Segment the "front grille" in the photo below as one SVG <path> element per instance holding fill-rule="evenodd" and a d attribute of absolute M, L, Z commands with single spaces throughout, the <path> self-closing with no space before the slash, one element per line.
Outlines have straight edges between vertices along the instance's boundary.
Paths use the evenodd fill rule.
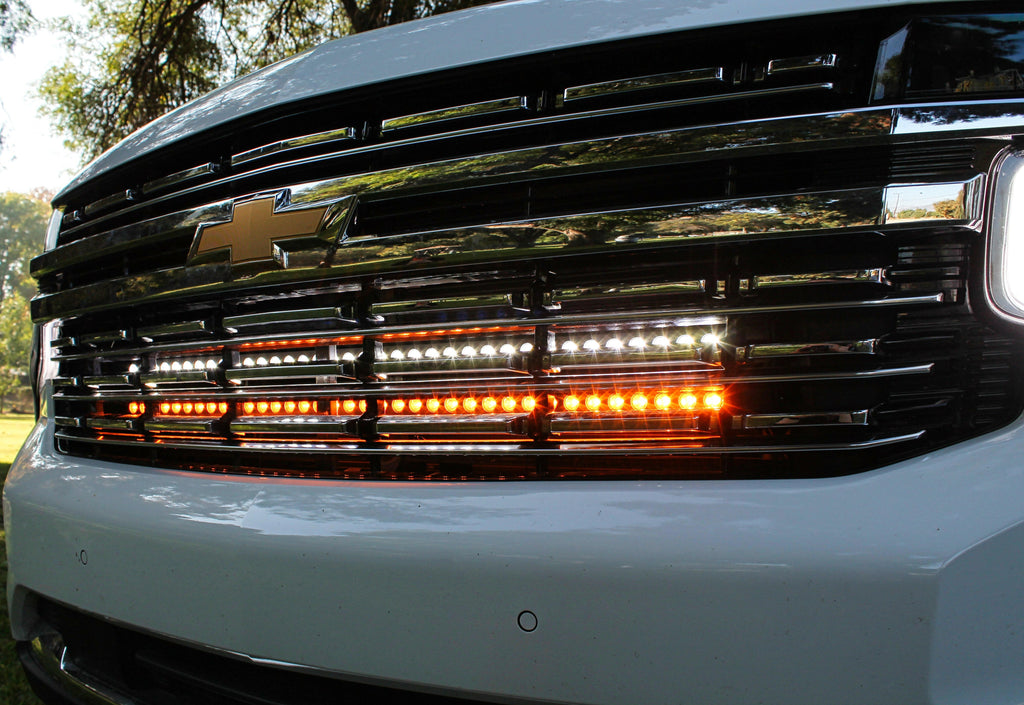
<path fill-rule="evenodd" d="M 676 65 L 659 84 L 575 77 L 519 101 L 466 101 L 453 131 L 443 110 L 378 112 L 366 144 L 346 128 L 311 141 L 283 140 L 234 161 L 259 165 L 181 182 L 149 198 L 142 186 L 127 200 L 69 209 L 58 247 L 32 263 L 43 292 L 33 304 L 37 320 L 59 319 L 55 408 L 58 449 L 71 455 L 209 472 L 360 479 L 710 478 L 809 477 L 861 471 L 991 430 L 1014 419 L 1021 409 L 1020 345 L 977 307 L 988 167 L 1010 141 L 1007 119 L 1024 126 L 1024 107 L 1013 101 L 928 107 L 934 122 L 965 125 L 922 140 L 923 109 L 853 107 L 871 77 L 859 71 L 865 51 L 805 44 L 778 85 L 750 120 L 708 123 L 704 105 L 753 100 L 746 89 L 722 88 L 709 103 L 691 92 L 718 75 Z M 803 90 L 789 75 L 833 75 L 832 88 Z M 260 223 L 247 242 L 233 236 L 246 223 Z M 334 151 L 293 157 L 312 143 Z M 577 109 L 590 99 L 615 102 Z"/>

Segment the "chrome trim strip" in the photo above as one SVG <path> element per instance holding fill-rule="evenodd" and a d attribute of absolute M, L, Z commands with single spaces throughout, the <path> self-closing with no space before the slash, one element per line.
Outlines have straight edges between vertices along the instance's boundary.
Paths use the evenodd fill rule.
<path fill-rule="evenodd" d="M 633 434 L 653 432 L 687 432 L 698 431 L 698 417 L 694 414 L 670 414 L 659 412 L 654 412 L 641 416 L 618 415 L 610 417 L 606 415 L 574 414 L 556 414 L 548 417 L 552 436 L 580 434 L 584 435 L 597 434 L 604 435 Z M 714 433 L 717 437 L 717 431 L 708 431 Z M 657 439 L 645 439 L 649 442 Z"/>
<path fill-rule="evenodd" d="M 826 68 L 835 68 L 837 61 L 837 55 L 833 53 L 823 54 L 769 60 L 767 67 L 767 76 L 793 71 Z"/>
<path fill-rule="evenodd" d="M 490 356 L 428 359 L 424 360 L 375 360 L 373 367 L 374 373 L 386 378 L 393 375 L 412 376 L 436 374 L 441 375 L 463 372 L 470 373 L 503 373 L 517 375 L 530 374 L 522 368 L 522 358 L 518 355 L 512 356 Z"/>
<path fill-rule="evenodd" d="M 137 388 L 136 374 L 124 374 L 122 375 L 90 376 L 83 377 L 82 381 L 84 386 L 95 389 Z"/>
<path fill-rule="evenodd" d="M 56 416 L 54 420 L 55 425 L 77 428 L 85 428 L 84 418 L 75 417 Z"/>
<path fill-rule="evenodd" d="M 131 188 L 102 198 L 88 204 L 82 209 L 83 216 L 87 218 L 92 217 L 95 213 L 109 210 L 138 200 L 139 193 Z"/>
<path fill-rule="evenodd" d="M 81 346 L 88 345 L 95 345 L 127 341 L 130 336 L 128 330 L 119 330 L 115 331 L 99 332 L 81 336 L 74 337 L 74 343 Z"/>
<path fill-rule="evenodd" d="M 356 324 L 355 303 L 345 309 L 338 307 L 292 310 L 229 316 L 225 316 L 223 320 L 223 328 L 230 333 L 235 333 L 244 328 L 257 327 L 287 323 L 299 323 L 322 322 Z"/>
<path fill-rule="evenodd" d="M 879 268 L 874 269 L 824 272 L 801 274 L 791 274 L 757 275 L 750 278 L 749 290 L 759 289 L 822 284 L 826 285 L 845 284 L 874 284 L 886 286 L 890 284 L 886 278 L 886 270 Z"/>
<path fill-rule="evenodd" d="M 431 124 L 436 124 L 454 121 L 462 119 L 504 113 L 529 111 L 531 106 L 531 99 L 525 96 L 517 96 L 468 104 L 401 116 L 382 120 L 381 125 L 381 132 L 386 133 Z"/>
<path fill-rule="evenodd" d="M 488 414 L 483 415 L 405 416 L 383 416 L 377 419 L 376 426 L 377 432 L 384 437 L 402 435 L 414 436 L 466 434 L 491 434 L 522 437 L 528 434 L 528 415 L 514 414 Z"/>
<path fill-rule="evenodd" d="M 714 67 L 710 68 L 694 69 L 677 72 L 640 76 L 564 88 L 562 99 L 567 103 L 586 99 L 655 88 L 719 82 L 724 82 L 724 67 Z"/>
<path fill-rule="evenodd" d="M 732 418 L 734 428 L 738 430 L 765 429 L 789 429 L 793 428 L 869 426 L 869 410 L 825 412 L 750 414 Z"/>
<path fill-rule="evenodd" d="M 594 172 L 621 166 L 637 166 L 646 163 L 681 163 L 734 155 L 736 149 L 763 151 L 786 144 L 791 151 L 821 150 L 824 142 L 863 143 L 888 141 L 894 114 L 891 108 L 758 120 L 705 127 L 688 127 L 649 133 L 640 133 L 519 149 L 496 154 L 478 155 L 335 178 L 292 187 L 292 203 L 309 205 L 333 197 L 356 194 L 392 194 L 443 186 L 531 178 L 541 174 Z M 31 262 L 34 277 L 94 256 L 97 251 L 117 250 L 136 242 L 140 225 L 158 241 L 168 238 L 170 231 L 196 227 L 200 222 L 230 219 L 231 201 L 227 200 L 179 212 L 69 243 L 37 257 Z M 220 179 L 207 187 L 224 187 L 241 178 L 264 177 L 281 168 L 310 166 L 341 156 L 381 151 L 380 145 L 288 162 Z M 177 193 L 175 197 L 198 193 L 206 186 Z M 147 208 L 156 206 L 168 196 L 146 202 Z M 580 115 L 569 115 L 558 119 L 578 119 Z M 421 144 L 423 140 L 413 139 L 408 144 Z M 89 225 L 102 224 L 100 218 Z"/>
<path fill-rule="evenodd" d="M 356 376 L 352 365 L 345 363 L 331 362 L 319 364 L 298 364 L 268 366 L 231 368 L 225 371 L 225 376 L 228 382 L 234 384 L 241 384 L 248 381 L 263 380 L 296 380 L 301 378 L 322 377 L 341 377 L 354 380 Z"/>
<path fill-rule="evenodd" d="M 431 456 L 464 456 L 472 452 L 490 456 L 545 456 L 568 457 L 580 455 L 609 456 L 672 456 L 766 454 L 810 452 L 856 451 L 909 442 L 922 438 L 927 432 L 923 431 L 844 444 L 840 443 L 813 444 L 685 447 L 669 447 L 655 448 L 626 444 L 596 446 L 592 443 L 564 443 L 558 448 L 517 447 L 456 443 L 424 446 L 394 445 L 383 447 L 353 447 L 346 449 L 360 456 L 414 455 Z M 285 443 L 279 444 L 262 444 L 257 448 L 262 452 L 285 454 L 303 453 L 318 454 L 324 453 L 344 454 L 345 450 L 322 443 Z M 153 444 L 114 437 L 102 440 L 63 433 L 58 430 L 56 434 L 57 439 L 98 444 L 151 448 Z M 216 451 L 231 453 L 238 451 L 236 446 L 172 442 L 161 443 L 161 447 L 189 450 Z"/>
<path fill-rule="evenodd" d="M 983 218 L 986 176 L 978 175 L 965 182 L 891 185 L 884 189 L 883 208 L 880 224 L 888 226 L 917 223 L 954 222 L 975 223 Z"/>
<path fill-rule="evenodd" d="M 109 430 L 132 431 L 137 430 L 141 423 L 141 418 L 120 418 L 98 417 L 87 417 L 83 419 L 85 427 L 98 430 Z"/>
<path fill-rule="evenodd" d="M 880 341 L 876 338 L 856 341 L 785 343 L 753 344 L 736 349 L 736 358 L 740 361 L 769 358 L 833 355 L 878 355 Z"/>
<path fill-rule="evenodd" d="M 217 385 L 217 370 L 204 369 L 189 371 L 175 371 L 167 372 L 163 371 L 140 373 L 139 380 L 144 387 L 151 388 L 156 388 L 186 385 Z"/>
<path fill-rule="evenodd" d="M 254 433 L 329 434 L 351 438 L 360 438 L 356 426 L 360 416 L 356 415 L 342 416 L 298 416 L 276 417 L 239 417 L 230 422 L 230 431 L 237 434 Z"/>
<path fill-rule="evenodd" d="M 142 189 L 143 194 L 147 196 L 199 179 L 217 174 L 221 171 L 221 165 L 211 162 L 155 179 L 143 184 Z"/>
<path fill-rule="evenodd" d="M 213 418 L 203 417 L 201 418 L 156 418 L 143 422 L 144 430 L 155 432 L 187 432 L 213 434 L 221 417 Z"/>
<path fill-rule="evenodd" d="M 295 137 L 264 145 L 231 156 L 230 164 L 234 166 L 272 155 L 306 147 L 338 144 L 355 141 L 359 138 L 356 129 L 351 127 L 345 127 L 337 129 Z"/>
<path fill-rule="evenodd" d="M 174 337 L 193 334 L 203 334 L 212 335 L 214 331 L 211 323 L 204 320 L 198 320 L 136 329 L 136 336 L 142 340 L 151 341 L 166 337 Z"/>

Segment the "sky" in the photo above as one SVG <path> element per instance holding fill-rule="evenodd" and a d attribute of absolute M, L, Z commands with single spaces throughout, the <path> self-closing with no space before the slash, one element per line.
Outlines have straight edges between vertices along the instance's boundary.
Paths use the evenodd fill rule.
<path fill-rule="evenodd" d="M 54 134 L 47 118 L 37 113 L 42 101 L 33 93 L 47 67 L 63 62 L 66 54 L 60 35 L 38 27 L 33 33 L 25 36 L 16 44 L 13 54 L 0 53 L 0 122 L 3 126 L 4 143 L 0 151 L 0 192 L 13 191 L 26 193 L 37 187 L 58 191 L 80 168 L 80 157 L 63 146 L 62 139 Z M 70 15 L 82 16 L 84 12 L 79 0 L 28 0 L 34 14 L 40 20 Z"/>

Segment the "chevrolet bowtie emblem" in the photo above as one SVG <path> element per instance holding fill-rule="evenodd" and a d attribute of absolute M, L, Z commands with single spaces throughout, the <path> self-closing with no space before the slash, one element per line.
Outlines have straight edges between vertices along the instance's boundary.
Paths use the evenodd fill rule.
<path fill-rule="evenodd" d="M 188 261 L 189 265 L 209 258 L 215 253 L 227 250 L 231 264 L 277 261 L 287 267 L 281 246 L 289 241 L 300 241 L 315 238 L 325 245 L 336 246 L 344 237 L 354 209 L 355 196 L 348 196 L 328 202 L 323 201 L 307 206 L 291 206 L 288 191 L 232 203 L 231 220 L 226 222 L 204 223 L 198 225 Z"/>

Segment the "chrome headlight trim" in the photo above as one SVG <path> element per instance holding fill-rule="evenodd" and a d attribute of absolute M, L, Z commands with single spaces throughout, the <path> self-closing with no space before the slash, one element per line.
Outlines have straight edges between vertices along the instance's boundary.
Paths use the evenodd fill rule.
<path fill-rule="evenodd" d="M 986 289 L 989 300 L 997 314 L 1002 318 L 1024 325 L 1024 151 L 1008 151 L 998 162 L 994 170 L 992 210 L 986 264 Z"/>

